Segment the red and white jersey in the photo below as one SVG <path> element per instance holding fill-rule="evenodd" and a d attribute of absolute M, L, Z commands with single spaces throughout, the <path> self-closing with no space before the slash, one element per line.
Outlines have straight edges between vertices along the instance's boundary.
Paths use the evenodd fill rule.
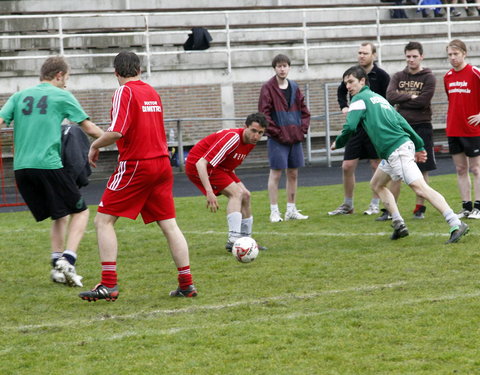
<path fill-rule="evenodd" d="M 232 171 L 241 164 L 246 157 L 255 146 L 254 144 L 245 144 L 242 139 L 245 128 L 236 128 L 234 129 L 225 129 L 209 135 L 197 143 L 190 151 L 187 158 L 187 163 L 195 164 L 200 158 L 204 158 L 209 162 L 208 169 L 219 168 L 228 171 Z"/>
<path fill-rule="evenodd" d="M 468 123 L 468 116 L 480 114 L 480 70 L 467 63 L 466 67 L 459 71 L 452 69 L 448 71 L 444 77 L 444 84 L 449 103 L 447 115 L 447 122 L 446 135 L 452 137 L 475 137 L 480 136 L 480 126 L 473 126 Z"/>
<path fill-rule="evenodd" d="M 112 99 L 111 120 L 111 125 L 107 131 L 113 131 L 121 133 L 122 137 L 116 142 L 120 154 L 119 161 L 132 160 L 152 159 L 162 156 L 168 156 L 168 151 L 164 126 L 163 115 L 163 108 L 160 97 L 156 91 L 149 85 L 142 81 L 138 80 L 136 81 L 130 81 L 120 87 L 116 90 Z"/>

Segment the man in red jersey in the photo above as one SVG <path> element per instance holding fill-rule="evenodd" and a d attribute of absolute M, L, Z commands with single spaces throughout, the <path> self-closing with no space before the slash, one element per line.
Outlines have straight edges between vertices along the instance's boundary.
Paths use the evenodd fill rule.
<path fill-rule="evenodd" d="M 125 217 L 135 220 L 140 212 L 145 224 L 156 222 L 166 237 L 172 256 L 178 270 L 178 288 L 170 293 L 170 296 L 187 297 L 194 297 L 198 294 L 193 283 L 190 271 L 188 245 L 176 222 L 173 195 L 173 175 L 169 159 L 163 119 L 163 109 L 160 97 L 152 87 L 140 80 L 140 60 L 134 52 L 121 51 L 114 60 L 115 75 L 120 85 L 113 96 L 111 114 L 111 125 L 105 133 L 91 145 L 89 156 L 90 163 L 94 166 L 99 157 L 99 149 L 116 142 L 119 152 L 119 159 L 117 169 L 108 182 L 100 203 L 95 220 L 99 250 L 102 267 L 101 282 L 90 291 L 80 293 L 79 297 L 88 301 L 103 299 L 110 301 L 116 300 L 119 293 L 117 282 L 116 262 L 117 258 L 117 241 L 114 225 L 119 217 Z"/>
<path fill-rule="evenodd" d="M 250 200 L 250 193 L 234 171 L 243 161 L 263 135 L 268 124 L 265 116 L 261 113 L 255 113 L 246 117 L 245 128 L 225 129 L 209 135 L 197 143 L 190 151 L 186 161 L 186 173 L 188 177 L 207 198 L 207 207 L 212 212 L 216 212 L 219 208 L 217 196 L 221 194 L 228 198 L 227 208 L 228 240 L 226 246 L 227 251 L 231 251 L 236 239 L 246 236 L 251 236 L 253 223 Z M 258 248 L 265 250 L 264 246 Z"/>
<path fill-rule="evenodd" d="M 446 133 L 448 138 L 449 150 L 456 168 L 458 184 L 462 201 L 462 211 L 457 215 L 461 218 L 480 219 L 480 126 L 480 80 L 480 70 L 466 62 L 467 47 L 463 41 L 456 39 L 447 44 L 447 52 L 449 61 L 453 68 L 448 71 L 444 77 L 444 84 L 449 103 L 448 108 Z M 471 182 L 469 174 L 469 169 L 473 175 L 474 204 L 471 198 Z"/>

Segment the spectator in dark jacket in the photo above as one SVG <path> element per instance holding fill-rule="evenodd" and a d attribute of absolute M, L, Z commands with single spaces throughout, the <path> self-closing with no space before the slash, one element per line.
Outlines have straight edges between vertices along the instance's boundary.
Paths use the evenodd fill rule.
<path fill-rule="evenodd" d="M 279 54 L 272 60 L 272 66 L 276 74 L 262 86 L 260 94 L 258 107 L 260 112 L 264 113 L 268 121 L 267 133 L 268 139 L 267 143 L 270 168 L 268 187 L 271 209 L 270 222 L 283 222 L 278 205 L 278 186 L 283 170 L 286 170 L 287 209 L 284 220 L 299 220 L 308 219 L 308 216 L 302 215 L 296 207 L 296 198 L 298 174 L 298 168 L 304 166 L 304 157 L 302 143 L 308 130 L 310 122 L 310 113 L 304 102 L 304 96 L 301 92 L 296 82 L 287 79 L 291 65 L 290 59 L 285 55 Z"/>

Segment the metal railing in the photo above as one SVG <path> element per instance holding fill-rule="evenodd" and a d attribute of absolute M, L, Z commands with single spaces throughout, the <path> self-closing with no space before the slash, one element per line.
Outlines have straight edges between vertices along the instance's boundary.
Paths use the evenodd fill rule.
<path fill-rule="evenodd" d="M 354 9 L 356 13 L 364 11 L 375 14 L 375 19 L 354 25 L 357 28 L 374 30 L 376 35 L 378 62 L 382 64 L 382 46 L 404 45 L 404 41 L 385 40 L 383 29 L 392 23 L 381 18 L 383 13 L 396 9 L 419 9 L 417 5 L 401 6 L 390 5 L 347 8 L 324 8 L 252 10 L 188 12 L 145 12 L 65 14 L 23 15 L 0 16 L 0 21 L 38 19 L 51 21 L 57 27 L 50 26 L 47 33 L 32 32 L 28 33 L 20 32 L 9 34 L 5 31 L 0 36 L 0 40 L 45 39 L 58 39 L 58 48 L 51 48 L 52 54 L 59 54 L 71 58 L 113 57 L 117 53 L 67 52 L 64 41 L 70 38 L 87 38 L 109 36 L 121 37 L 128 36 L 139 36 L 143 38 L 143 50 L 136 53 L 145 57 L 146 73 L 149 77 L 152 71 L 152 57 L 157 56 L 220 53 L 226 55 L 226 73 L 231 74 L 234 54 L 241 52 L 296 50 L 303 51 L 303 61 L 305 70 L 309 68 L 309 57 L 311 51 L 324 49 L 357 47 L 358 42 L 339 44 L 325 43 L 320 45 L 310 36 L 315 31 L 345 29 L 345 25 L 331 26 L 320 26 L 313 19 L 312 13 L 329 12 L 348 12 Z M 177 48 L 162 46 L 161 50 L 154 50 L 151 40 L 155 35 L 187 35 L 190 26 L 180 26 L 175 30 L 155 30 L 150 21 L 156 16 L 182 16 L 192 25 L 192 18 L 200 24 L 205 17 L 223 16 L 223 22 L 211 31 L 224 36 L 223 47 L 215 47 L 202 51 L 184 51 Z M 123 25 L 117 25 L 113 29 L 106 26 L 104 31 L 96 33 L 92 32 L 77 32 L 73 29 L 66 29 L 64 23 L 66 19 L 75 19 L 79 22 L 93 18 L 108 18 L 112 19 L 129 17 L 143 19 L 142 24 L 134 27 L 135 31 L 118 31 Z M 287 37 L 283 42 L 289 44 L 284 46 L 263 46 L 264 39 L 260 41 L 256 47 L 232 46 L 232 39 L 235 34 L 242 35 L 249 32 L 268 32 L 276 30 L 286 32 L 294 31 L 301 34 L 301 43 L 297 43 L 300 38 L 292 38 L 291 43 Z M 414 23 L 411 19 L 403 23 L 409 27 L 417 25 L 441 27 L 444 37 L 436 40 L 425 41 L 424 43 L 443 43 L 451 40 L 453 25 L 473 23 L 480 23 L 478 20 L 452 19 L 449 10 L 453 5 L 435 6 L 445 9 L 446 19 L 435 19 L 429 22 Z M 262 27 L 258 24 L 247 27 L 234 23 L 230 20 L 235 16 L 250 20 L 253 15 L 277 16 L 286 15 L 301 26 L 291 26 L 287 24 L 283 26 Z M 44 59 L 51 55 L 28 54 L 20 55 L 8 55 L 8 51 L 3 51 L 0 61 L 39 59 Z M 463 38 L 468 42 L 480 41 L 479 34 Z M 462 7 L 475 7 L 477 4 L 462 4 Z M 403 20 L 396 20 L 394 24 L 401 27 Z M 431 6 L 420 6 L 424 8 L 431 8 Z M 85 21 L 85 28 L 89 21 Z"/>

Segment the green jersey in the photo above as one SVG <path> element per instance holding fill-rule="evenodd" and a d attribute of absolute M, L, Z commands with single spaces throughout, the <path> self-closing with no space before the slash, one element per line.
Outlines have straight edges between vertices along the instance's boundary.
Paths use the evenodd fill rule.
<path fill-rule="evenodd" d="M 76 99 L 70 92 L 56 87 L 49 83 L 42 83 L 34 87 L 23 90 L 12 95 L 0 111 L 0 116 L 8 125 L 13 119 L 14 123 L 14 170 L 30 168 L 39 169 L 58 169 L 63 167 L 61 159 L 61 124 L 65 118 L 78 123 L 88 119 L 88 115 L 84 111 Z"/>
<path fill-rule="evenodd" d="M 389 103 L 386 99 L 370 90 L 368 86 L 364 86 L 359 93 L 353 96 L 342 132 L 336 139 L 336 148 L 340 148 L 344 147 L 351 135 L 355 132 L 358 125 L 362 122 L 363 126 L 378 154 L 382 159 L 386 159 L 400 146 L 406 142 L 411 140 L 415 145 L 416 151 L 420 151 L 424 150 L 424 142 L 408 123 Z"/>

